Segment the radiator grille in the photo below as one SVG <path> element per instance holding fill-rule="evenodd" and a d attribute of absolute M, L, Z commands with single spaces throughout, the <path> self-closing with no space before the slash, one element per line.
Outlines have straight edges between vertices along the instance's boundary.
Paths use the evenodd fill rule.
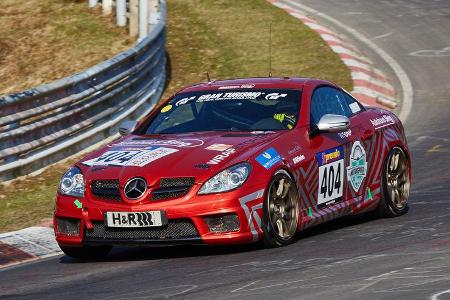
<path fill-rule="evenodd" d="M 120 201 L 121 199 L 119 187 L 119 180 L 111 179 L 109 180 L 96 180 L 92 181 L 91 186 L 91 192 L 96 196 L 103 199 L 109 200 Z"/>
<path fill-rule="evenodd" d="M 195 178 L 191 177 L 183 177 L 179 178 L 162 178 L 160 181 L 160 188 L 155 188 L 157 189 L 152 190 L 152 200 L 159 200 L 171 198 L 176 198 L 181 197 L 187 194 L 195 182 Z"/>
<path fill-rule="evenodd" d="M 178 220 L 169 220 L 168 224 L 162 227 L 134 228 L 114 228 L 106 227 L 103 222 L 95 221 L 93 222 L 93 230 L 91 231 L 85 230 L 85 241 L 96 241 L 121 240 L 126 241 L 141 240 L 169 240 L 186 239 L 199 238 L 199 235 L 193 223 L 188 219 L 180 219 Z"/>

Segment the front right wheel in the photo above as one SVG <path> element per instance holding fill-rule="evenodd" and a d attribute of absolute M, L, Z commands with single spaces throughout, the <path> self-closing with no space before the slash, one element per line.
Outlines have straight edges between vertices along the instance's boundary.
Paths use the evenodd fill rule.
<path fill-rule="evenodd" d="M 380 216 L 385 217 L 395 217 L 403 214 L 407 212 L 408 208 L 407 202 L 409 197 L 410 183 L 409 160 L 405 153 L 401 148 L 396 146 L 389 153 L 384 164 L 382 176 L 382 198 L 378 210 Z"/>
<path fill-rule="evenodd" d="M 297 188 L 289 173 L 284 170 L 279 170 L 273 176 L 269 184 L 263 206 L 263 242 L 266 247 L 280 247 L 291 243 L 294 239 L 297 228 L 299 217 L 299 205 Z"/>

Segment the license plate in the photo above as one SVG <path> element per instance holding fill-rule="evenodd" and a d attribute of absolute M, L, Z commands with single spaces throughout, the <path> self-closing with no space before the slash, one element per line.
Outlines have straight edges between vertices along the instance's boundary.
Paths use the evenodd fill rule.
<path fill-rule="evenodd" d="M 107 226 L 110 227 L 156 227 L 164 225 L 162 213 L 161 211 L 149 211 L 147 212 L 107 212 L 106 215 Z"/>

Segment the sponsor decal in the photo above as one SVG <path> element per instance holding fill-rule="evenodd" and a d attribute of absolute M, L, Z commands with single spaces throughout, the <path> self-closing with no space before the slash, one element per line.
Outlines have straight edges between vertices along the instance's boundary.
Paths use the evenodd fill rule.
<path fill-rule="evenodd" d="M 270 134 L 275 132 L 273 131 L 252 131 L 251 134 L 257 135 L 266 134 Z"/>
<path fill-rule="evenodd" d="M 211 101 L 230 100 L 236 100 L 234 99 L 243 100 L 255 100 L 263 93 L 261 92 L 228 92 L 226 93 L 220 93 L 204 94 L 199 97 L 196 101 L 197 102 L 207 102 Z"/>
<path fill-rule="evenodd" d="M 171 110 L 173 106 L 170 104 L 162 108 L 160 112 L 163 113 L 165 113 Z"/>
<path fill-rule="evenodd" d="M 177 149 L 162 147 L 152 146 L 145 150 L 123 151 L 122 150 L 116 151 L 108 151 L 102 154 L 100 157 L 89 160 L 81 163 L 90 166 L 96 166 L 100 165 L 105 166 L 136 166 L 141 167 L 146 165 L 151 162 L 163 157 L 171 154 L 178 151 Z"/>
<path fill-rule="evenodd" d="M 183 105 L 194 100 L 197 97 L 193 96 L 191 97 L 187 97 L 180 100 L 175 103 L 176 108 L 177 107 L 181 105 Z"/>
<path fill-rule="evenodd" d="M 209 146 L 204 149 L 216 151 L 225 151 L 227 149 L 232 147 L 234 145 L 220 144 L 213 144 Z"/>
<path fill-rule="evenodd" d="M 169 140 L 147 139 L 138 139 L 140 140 L 135 139 L 135 140 L 124 141 L 116 144 L 111 145 L 110 147 L 133 147 L 144 148 L 148 146 L 168 146 L 180 148 L 185 148 L 202 146 L 205 142 L 203 140 L 195 139 L 187 139 Z"/>
<path fill-rule="evenodd" d="M 289 150 L 288 149 L 288 154 L 292 155 L 293 154 L 300 151 L 302 148 L 301 146 L 297 145 L 295 146 L 293 147 L 295 148 L 293 148 Z"/>
<path fill-rule="evenodd" d="M 328 205 L 336 202 L 336 199 L 342 198 L 343 194 L 344 166 L 343 146 L 339 146 L 339 147 L 326 150 L 326 151 L 316 154 L 316 158 L 318 162 L 319 168 L 318 194 L 317 203 L 319 205 L 323 204 Z"/>
<path fill-rule="evenodd" d="M 77 209 L 81 209 L 82 207 L 82 202 L 81 202 L 77 199 L 73 202 Z"/>
<path fill-rule="evenodd" d="M 293 158 L 293 163 L 296 164 L 300 163 L 301 161 L 305 160 L 305 156 L 302 154 L 303 155 L 299 155 Z"/>
<path fill-rule="evenodd" d="M 363 181 L 366 176 L 367 170 L 367 166 L 366 153 L 364 148 L 359 141 L 355 141 L 353 144 L 350 156 L 350 164 L 347 168 L 347 176 L 348 180 L 356 193 L 361 186 Z"/>
<path fill-rule="evenodd" d="M 317 153 L 317 158 L 319 165 L 320 166 L 343 158 L 343 148 L 342 146 L 338 146 L 340 147 L 330 149 L 325 151 L 318 154 Z"/>
<path fill-rule="evenodd" d="M 208 169 L 211 167 L 207 164 L 201 163 L 202 164 L 197 164 L 193 166 L 196 168 L 204 169 Z"/>
<path fill-rule="evenodd" d="M 360 111 L 361 109 L 361 108 L 357 102 L 354 102 L 349 105 L 349 106 L 353 114 L 354 114 Z"/>
<path fill-rule="evenodd" d="M 183 98 L 175 102 L 175 106 L 177 107 L 194 101 L 198 103 L 214 101 L 231 100 L 258 100 L 256 101 L 265 100 L 281 100 L 289 95 L 286 93 L 278 93 L 276 92 L 272 93 L 268 93 L 260 91 L 237 91 L 227 92 L 216 92 Z M 238 88 L 242 88 L 244 85 L 238 86 L 222 87 L 218 89 Z M 247 86 L 250 88 L 250 85 Z"/>
<path fill-rule="evenodd" d="M 272 147 L 256 157 L 256 161 L 260 164 L 266 169 L 269 169 L 277 163 L 281 161 L 281 158 L 277 151 Z"/>
<path fill-rule="evenodd" d="M 252 84 L 245 84 L 241 85 L 236 85 L 226 86 L 222 86 L 218 88 L 219 90 L 226 89 L 231 89 L 248 88 L 252 88 L 256 85 Z"/>
<path fill-rule="evenodd" d="M 339 132 L 338 134 L 341 139 L 345 139 L 349 138 L 352 134 L 352 133 L 351 129 L 347 129 L 349 130 L 343 132 Z"/>
<path fill-rule="evenodd" d="M 377 129 L 388 125 L 394 124 L 395 122 L 392 116 L 385 114 L 381 116 L 381 117 L 373 119 L 370 119 L 371 124 Z"/>
<path fill-rule="evenodd" d="M 206 163 L 209 165 L 215 165 L 221 162 L 225 159 L 237 151 L 233 148 L 230 148 L 224 151 L 220 154 L 214 157 Z"/>
<path fill-rule="evenodd" d="M 279 98 L 283 98 L 287 96 L 287 94 L 273 93 L 269 93 L 271 94 L 267 94 L 265 97 L 266 100 L 278 100 Z"/>

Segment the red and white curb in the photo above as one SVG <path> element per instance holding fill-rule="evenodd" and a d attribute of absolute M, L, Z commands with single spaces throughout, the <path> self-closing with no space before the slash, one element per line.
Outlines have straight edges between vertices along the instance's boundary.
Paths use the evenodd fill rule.
<path fill-rule="evenodd" d="M 272 4 L 284 10 L 294 17 L 302 21 L 307 26 L 319 34 L 322 38 L 341 59 L 346 66 L 350 69 L 353 83 L 353 88 L 352 95 L 365 104 L 372 106 L 382 106 L 394 109 L 397 105 L 396 96 L 396 92 L 389 79 L 383 72 L 376 68 L 369 58 L 364 55 L 341 35 L 320 24 L 313 18 L 301 10 L 292 6 L 277 0 L 267 0 Z"/>
<path fill-rule="evenodd" d="M 46 258 L 62 254 L 61 250 L 55 240 L 53 229 L 48 227 L 30 227 L 21 230 L 0 234 L 0 268 L 17 264 L 24 262 L 37 260 L 42 258 Z"/>

